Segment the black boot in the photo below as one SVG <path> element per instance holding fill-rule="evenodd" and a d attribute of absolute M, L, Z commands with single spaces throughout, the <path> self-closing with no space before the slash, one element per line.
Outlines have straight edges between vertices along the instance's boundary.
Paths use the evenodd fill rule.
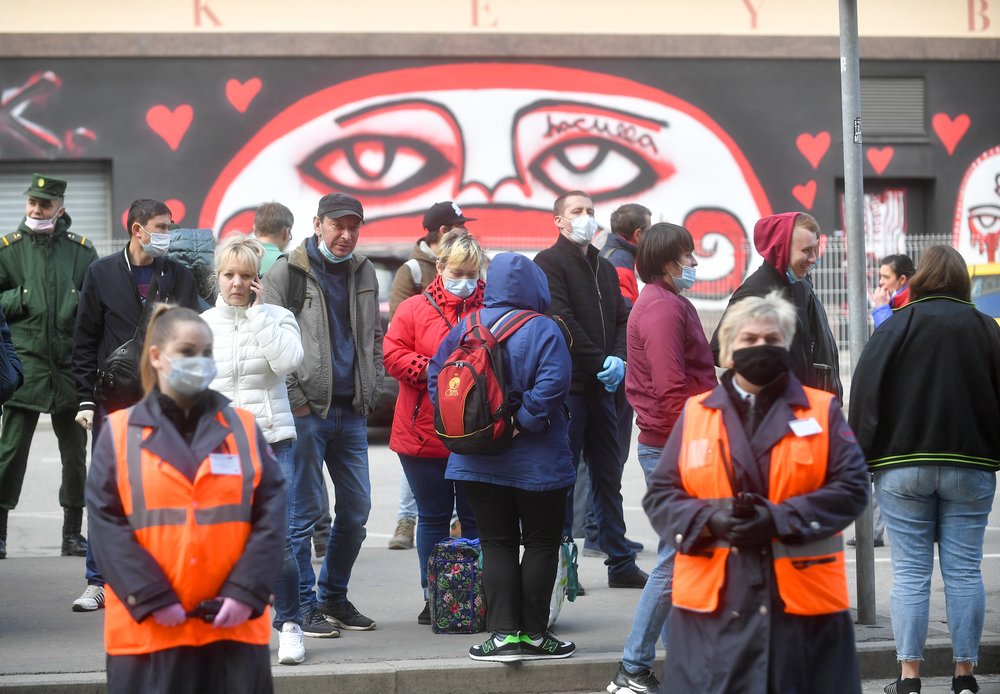
<path fill-rule="evenodd" d="M 0 559 L 6 559 L 7 522 L 8 520 L 8 509 L 0 509 Z"/>
<path fill-rule="evenodd" d="M 87 541 L 81 534 L 83 512 L 83 508 L 64 508 L 64 523 L 62 537 L 62 545 L 61 552 L 62 556 L 86 556 L 87 548 Z"/>

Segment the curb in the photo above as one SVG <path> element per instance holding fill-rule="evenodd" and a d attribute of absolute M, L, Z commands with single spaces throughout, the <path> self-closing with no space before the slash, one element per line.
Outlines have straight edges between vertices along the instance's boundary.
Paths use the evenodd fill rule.
<path fill-rule="evenodd" d="M 273 668 L 275 691 L 279 694 L 327 694 L 331 691 L 349 691 L 355 694 L 462 692 L 485 694 L 539 694 L 555 692 L 591 692 L 603 689 L 616 672 L 621 654 L 616 652 L 579 655 L 559 661 L 538 661 L 513 664 L 483 663 L 464 658 L 385 661 L 370 663 Z M 104 672 L 51 675 L 0 675 L 0 689 L 11 694 L 106 694 Z M 878 641 L 858 644 L 858 657 L 862 679 L 893 679 L 898 673 L 893 642 Z M 951 676 L 953 667 L 950 639 L 934 638 L 927 641 L 922 677 Z M 1000 635 L 983 638 L 977 671 L 984 673 L 1000 673 Z M 655 669 L 659 672 L 663 659 L 658 657 Z"/>

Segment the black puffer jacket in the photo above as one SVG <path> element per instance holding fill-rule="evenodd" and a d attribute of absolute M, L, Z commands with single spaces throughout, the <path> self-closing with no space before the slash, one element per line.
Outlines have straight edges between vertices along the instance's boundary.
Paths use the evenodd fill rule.
<path fill-rule="evenodd" d="M 599 256 L 599 250 L 589 245 L 585 253 L 561 234 L 554 245 L 538 253 L 534 259 L 547 277 L 551 299 L 549 315 L 560 317 L 568 328 L 572 341 L 570 348 L 573 364 L 573 379 L 571 392 L 599 392 L 604 386 L 595 376 L 603 370 L 606 357 L 612 355 L 626 360 L 626 334 L 628 310 L 622 296 L 617 274 L 611 263 Z"/>

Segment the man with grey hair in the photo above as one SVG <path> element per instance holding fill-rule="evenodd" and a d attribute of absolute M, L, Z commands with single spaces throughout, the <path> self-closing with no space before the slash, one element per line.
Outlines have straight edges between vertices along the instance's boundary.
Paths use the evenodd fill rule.
<path fill-rule="evenodd" d="M 261 260 L 260 273 L 265 274 L 284 251 L 291 239 L 291 229 L 294 223 L 294 218 L 290 209 L 281 203 L 275 202 L 268 202 L 259 206 L 256 211 L 253 228 L 253 234 L 261 243 L 265 250 L 264 254 Z"/>

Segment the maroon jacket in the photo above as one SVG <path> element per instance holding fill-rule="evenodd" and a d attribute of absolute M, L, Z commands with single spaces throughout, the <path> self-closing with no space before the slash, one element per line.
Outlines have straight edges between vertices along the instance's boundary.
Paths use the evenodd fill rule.
<path fill-rule="evenodd" d="M 484 283 L 479 281 L 477 288 L 470 297 L 464 300 L 446 291 L 441 276 L 436 276 L 426 289 L 446 317 L 441 315 L 422 293 L 408 298 L 399 304 L 384 338 L 383 355 L 386 372 L 399 382 L 399 394 L 396 402 L 389 444 L 391 450 L 405 455 L 430 458 L 447 458 L 450 454 L 435 434 L 433 407 L 428 395 L 426 380 L 421 380 L 421 374 L 447 334 L 465 315 L 482 308 Z"/>
<path fill-rule="evenodd" d="M 688 398 L 717 386 L 712 352 L 695 308 L 691 302 L 659 279 L 643 287 L 628 319 L 627 338 L 628 360 L 625 381 L 626 397 L 636 413 L 640 444 L 663 447 Z"/>

